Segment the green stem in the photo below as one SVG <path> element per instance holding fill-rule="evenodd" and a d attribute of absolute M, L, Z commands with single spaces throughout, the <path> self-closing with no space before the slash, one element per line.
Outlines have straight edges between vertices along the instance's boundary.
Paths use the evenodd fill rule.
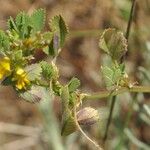
<path fill-rule="evenodd" d="M 126 92 L 137 93 L 150 93 L 150 86 L 132 86 L 134 87 L 130 88 L 123 87 L 113 92 L 111 96 L 115 96 Z M 105 90 L 107 91 L 103 91 L 96 93 L 90 94 L 85 96 L 84 100 L 87 99 L 92 99 L 90 100 L 99 99 L 106 98 L 110 96 L 110 93 L 113 91 Z"/>
<path fill-rule="evenodd" d="M 128 40 L 130 32 L 132 22 L 134 14 L 135 7 L 136 1 L 137 0 L 132 0 L 132 4 L 131 8 L 130 15 L 127 27 L 126 32 L 126 39 Z"/>
<path fill-rule="evenodd" d="M 111 123 L 113 112 L 116 100 L 116 96 L 115 95 L 112 99 L 111 104 L 109 115 L 107 123 L 105 132 L 103 140 L 104 142 L 104 144 L 107 138 L 109 127 Z"/>

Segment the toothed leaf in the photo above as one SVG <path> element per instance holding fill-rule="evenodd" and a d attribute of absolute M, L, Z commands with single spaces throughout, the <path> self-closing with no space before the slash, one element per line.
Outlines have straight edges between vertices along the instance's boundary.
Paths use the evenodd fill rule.
<path fill-rule="evenodd" d="M 61 132 L 62 137 L 63 136 L 67 136 L 71 134 L 77 130 L 77 126 L 76 126 L 74 117 L 73 117 L 70 115 L 69 114 L 67 119 L 66 117 L 66 120 L 63 125 Z"/>
<path fill-rule="evenodd" d="M 6 32 L 4 32 L 0 30 L 0 51 L 3 51 L 5 54 L 5 51 L 8 51 L 10 46 L 9 38 L 8 37 L 5 33 Z"/>
<path fill-rule="evenodd" d="M 80 81 L 76 78 L 72 78 L 68 85 L 69 91 L 70 92 L 74 92 L 80 85 Z"/>
<path fill-rule="evenodd" d="M 40 65 L 41 64 L 33 64 L 25 68 L 26 72 L 27 72 L 27 76 L 30 81 L 33 81 L 37 79 L 40 79 L 41 75 L 42 69 Z"/>
<path fill-rule="evenodd" d="M 123 79 L 123 74 L 121 69 L 119 67 L 117 68 L 110 68 L 106 66 L 102 67 L 101 68 L 102 72 L 104 80 L 105 80 L 106 85 L 108 88 L 112 86 L 118 85 L 121 79 L 122 77 Z"/>
<path fill-rule="evenodd" d="M 54 79 L 55 80 L 59 77 L 58 72 L 58 70 L 55 64 L 53 63 L 50 64 L 45 61 L 42 61 L 40 64 L 42 69 L 42 73 L 44 77 L 45 78 L 49 80 Z"/>
<path fill-rule="evenodd" d="M 61 135 L 67 136 L 68 135 L 76 131 L 77 129 L 74 116 L 73 117 L 73 113 L 69 108 L 69 91 L 68 86 L 64 86 L 66 87 L 62 87 L 61 95 L 62 103 L 62 114 L 63 112 L 62 119 L 62 126 Z"/>
<path fill-rule="evenodd" d="M 66 37 L 68 33 L 68 28 L 65 23 L 62 17 L 60 15 L 58 16 L 54 16 L 50 21 L 50 27 L 52 31 L 54 34 L 55 38 L 57 38 L 58 38 L 58 44 L 56 45 L 58 46 L 54 46 L 58 48 L 56 49 L 63 47 Z M 55 39 L 54 39 L 55 41 L 54 42 L 56 41 L 57 43 L 57 40 Z"/>
<path fill-rule="evenodd" d="M 45 24 L 45 10 L 43 9 L 37 9 L 39 10 L 35 10 L 31 16 L 31 20 L 33 28 L 35 32 L 40 31 L 42 30 Z"/>
<path fill-rule="evenodd" d="M 18 32 L 18 30 L 15 22 L 13 18 L 11 17 L 8 19 L 7 26 L 8 24 L 8 28 L 10 31 L 14 31 L 13 30 L 17 32 Z"/>
<path fill-rule="evenodd" d="M 30 19 L 28 15 L 24 12 L 20 12 L 16 17 L 16 20 L 15 20 L 17 28 L 19 31 L 20 38 L 24 38 L 29 36 L 31 31 L 30 27 L 31 29 L 30 24 Z"/>

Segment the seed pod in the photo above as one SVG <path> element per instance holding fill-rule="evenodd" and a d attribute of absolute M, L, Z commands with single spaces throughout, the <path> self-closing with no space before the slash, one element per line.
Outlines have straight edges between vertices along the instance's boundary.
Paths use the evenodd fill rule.
<path fill-rule="evenodd" d="M 80 125 L 91 125 L 95 123 L 99 120 L 99 116 L 98 111 L 90 107 L 86 107 L 82 109 L 77 112 L 77 120 Z"/>

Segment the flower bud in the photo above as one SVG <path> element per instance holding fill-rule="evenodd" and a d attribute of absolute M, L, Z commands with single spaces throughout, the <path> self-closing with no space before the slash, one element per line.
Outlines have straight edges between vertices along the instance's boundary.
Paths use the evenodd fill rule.
<path fill-rule="evenodd" d="M 77 120 L 80 125 L 91 125 L 95 123 L 99 120 L 99 116 L 98 111 L 90 107 L 86 107 L 82 109 L 77 112 Z"/>

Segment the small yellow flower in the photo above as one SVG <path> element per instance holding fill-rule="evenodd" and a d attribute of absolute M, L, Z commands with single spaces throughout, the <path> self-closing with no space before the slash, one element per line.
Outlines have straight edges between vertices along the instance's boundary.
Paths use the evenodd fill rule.
<path fill-rule="evenodd" d="M 11 70 L 10 69 L 10 59 L 7 57 L 3 57 L 5 58 L 1 58 L 0 61 L 0 79 L 1 79 L 6 76 L 8 76 Z"/>
<path fill-rule="evenodd" d="M 23 69 L 19 68 L 18 68 L 15 73 L 15 75 L 13 79 L 13 81 L 16 81 L 16 88 L 20 90 L 25 89 L 26 89 L 27 85 L 31 84 L 30 83 L 30 82 L 27 78 L 27 74 Z"/>

